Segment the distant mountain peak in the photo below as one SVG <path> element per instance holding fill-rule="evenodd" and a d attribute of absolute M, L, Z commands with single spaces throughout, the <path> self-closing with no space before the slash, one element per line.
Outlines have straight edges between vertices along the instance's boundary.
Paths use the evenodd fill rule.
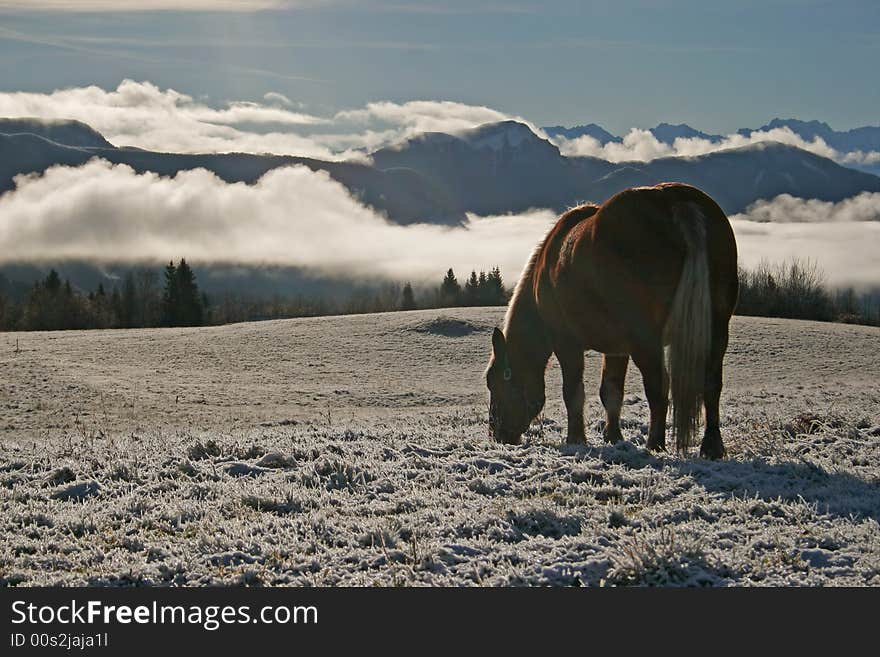
<path fill-rule="evenodd" d="M 0 134 L 33 134 L 61 145 L 79 148 L 114 148 L 113 144 L 108 141 L 95 129 L 81 121 L 69 119 L 46 119 L 27 117 L 25 118 L 0 118 Z"/>
<path fill-rule="evenodd" d="M 831 128 L 828 123 L 816 120 L 810 120 L 806 121 L 793 118 L 781 118 L 777 117 L 756 130 L 764 132 L 776 129 L 788 129 L 808 142 L 813 142 L 817 139 L 821 139 L 826 144 L 840 153 L 849 153 L 859 151 L 864 153 L 880 152 L 880 126 L 863 126 L 841 131 Z M 875 162 L 868 162 L 862 163 L 852 163 L 847 166 L 875 173 L 880 172 L 880 166 Z M 748 136 L 755 130 L 749 129 L 739 129 L 738 134 Z"/>
<path fill-rule="evenodd" d="M 528 125 L 515 120 L 505 120 L 503 121 L 483 124 L 459 133 L 458 137 L 475 148 L 488 148 L 492 150 L 501 150 L 505 148 L 518 148 L 525 143 L 536 142 L 548 143 L 532 131 Z"/>
<path fill-rule="evenodd" d="M 573 140 L 583 136 L 589 136 L 595 139 L 603 146 L 610 142 L 622 142 L 621 138 L 609 132 L 597 124 L 593 123 L 583 125 L 579 125 L 569 128 L 562 126 L 550 126 L 541 128 L 550 138 L 561 137 L 569 140 Z"/>
<path fill-rule="evenodd" d="M 723 140 L 722 135 L 711 134 L 698 130 L 684 123 L 674 124 L 661 122 L 654 128 L 650 129 L 651 134 L 660 142 L 672 145 L 676 139 L 681 138 L 689 139 L 694 138 L 703 139 L 714 143 Z"/>
<path fill-rule="evenodd" d="M 828 123 L 816 120 L 810 120 L 806 121 L 792 118 L 774 118 L 763 128 L 776 129 L 774 128 L 788 127 L 796 131 L 803 129 L 820 132 L 831 133 L 833 130 Z"/>
<path fill-rule="evenodd" d="M 549 150 L 558 154 L 557 146 L 539 136 L 526 124 L 515 120 L 502 121 L 487 123 L 453 133 L 427 132 L 414 135 L 397 144 L 381 149 L 377 153 L 387 151 L 401 151 L 413 147 L 420 148 L 448 148 L 457 145 L 478 151 L 487 151 L 502 152 L 506 150 L 527 151 L 531 154 L 538 150 Z"/>

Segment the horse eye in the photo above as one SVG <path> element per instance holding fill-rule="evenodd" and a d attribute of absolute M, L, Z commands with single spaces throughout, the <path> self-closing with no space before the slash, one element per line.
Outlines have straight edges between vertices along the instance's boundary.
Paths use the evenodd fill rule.
<path fill-rule="evenodd" d="M 504 381 L 510 381 L 512 377 L 512 372 L 510 368 L 506 368 L 503 373 L 503 377 Z"/>

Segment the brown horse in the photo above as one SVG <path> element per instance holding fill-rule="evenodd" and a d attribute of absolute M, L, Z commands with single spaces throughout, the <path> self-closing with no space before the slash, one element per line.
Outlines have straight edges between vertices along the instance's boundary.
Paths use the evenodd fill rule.
<path fill-rule="evenodd" d="M 502 330 L 495 328 L 492 340 L 493 351 L 486 374 L 490 397 L 489 425 L 495 440 L 515 444 L 545 404 L 544 372 L 551 354 L 555 354 L 562 368 L 564 399 L 568 416 L 568 443 L 584 443 L 584 350 L 603 352 L 600 398 L 606 411 L 605 440 L 613 443 L 621 439 L 620 418 L 625 376 L 630 355 L 641 373 L 650 410 L 649 449 L 665 450 L 665 431 L 670 387 L 673 406 L 673 428 L 678 451 L 685 451 L 696 431 L 701 405 L 705 403 L 706 425 L 700 452 L 706 458 L 719 458 L 725 454 L 719 427 L 719 402 L 722 384 L 722 363 L 728 342 L 728 324 L 738 297 L 737 249 L 730 223 L 721 208 L 704 192 L 685 184 L 667 183 L 622 191 L 600 206 L 584 205 L 565 212 L 532 255 L 513 293 Z M 664 361 L 664 345 L 669 345 L 669 374 Z"/>

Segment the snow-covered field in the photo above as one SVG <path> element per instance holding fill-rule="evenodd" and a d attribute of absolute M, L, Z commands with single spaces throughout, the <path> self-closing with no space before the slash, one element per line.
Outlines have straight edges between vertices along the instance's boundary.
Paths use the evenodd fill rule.
<path fill-rule="evenodd" d="M 521 446 L 500 446 L 487 439 L 484 378 L 491 328 L 502 319 L 503 309 L 462 309 L 253 323 L 215 328 L 0 335 L 0 584 L 171 585 L 243 584 L 256 585 L 545 585 L 880 585 L 880 331 L 875 328 L 756 318 L 734 318 L 722 402 L 723 430 L 730 457 L 719 463 L 645 451 L 647 408 L 637 370 L 631 366 L 624 410 L 624 442 L 614 447 L 603 444 L 598 430 L 602 411 L 596 394 L 588 395 L 587 416 L 592 433 L 585 448 L 566 447 L 558 367 L 548 370 L 548 408 Z M 597 390 L 599 355 L 587 355 L 587 390 Z"/>

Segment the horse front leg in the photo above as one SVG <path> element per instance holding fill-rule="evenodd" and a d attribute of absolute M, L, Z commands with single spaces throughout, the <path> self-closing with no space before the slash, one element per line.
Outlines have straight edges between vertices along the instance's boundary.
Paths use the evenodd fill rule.
<path fill-rule="evenodd" d="M 556 355 L 561 367 L 563 379 L 563 396 L 567 412 L 568 425 L 567 444 L 582 444 L 586 442 L 583 413 L 584 409 L 585 396 L 583 379 L 584 367 L 584 351 L 576 347 L 556 349 Z"/>

